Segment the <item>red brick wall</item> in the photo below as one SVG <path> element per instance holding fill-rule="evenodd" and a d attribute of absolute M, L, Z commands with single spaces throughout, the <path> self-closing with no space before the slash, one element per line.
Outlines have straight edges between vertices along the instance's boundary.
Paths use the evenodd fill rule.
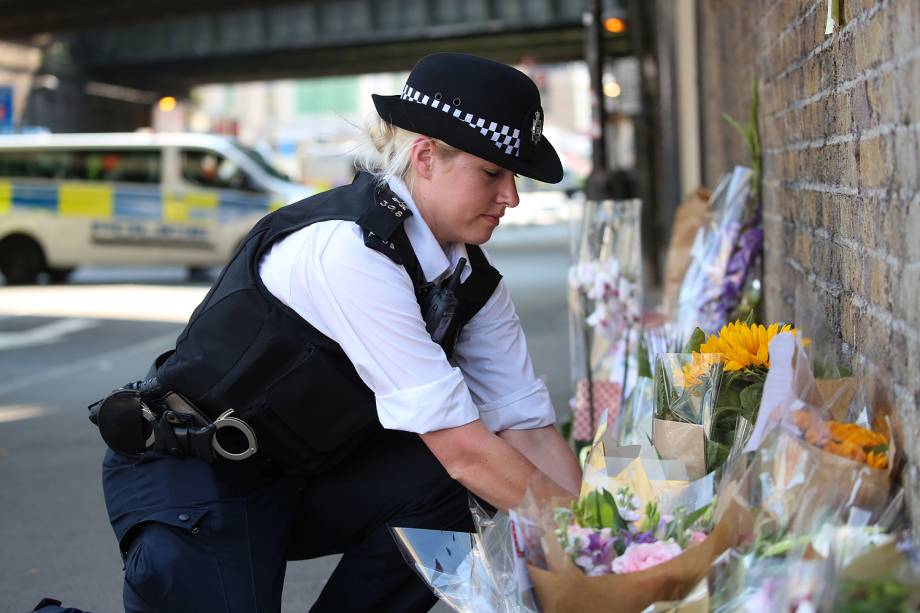
<path fill-rule="evenodd" d="M 839 352 L 852 363 L 885 377 L 902 423 L 909 463 L 907 474 L 914 524 L 920 523 L 920 297 L 920 0 L 842 0 L 843 20 L 837 33 L 824 35 L 827 0 L 701 0 L 698 7 L 704 171 L 707 184 L 712 185 L 720 173 L 737 163 L 749 163 L 743 143 L 720 117 L 722 111 L 743 120 L 752 77 L 759 81 L 761 94 L 759 124 L 763 143 L 766 307 L 769 319 L 791 319 L 796 293 L 803 289 L 816 294 L 832 329 Z"/>

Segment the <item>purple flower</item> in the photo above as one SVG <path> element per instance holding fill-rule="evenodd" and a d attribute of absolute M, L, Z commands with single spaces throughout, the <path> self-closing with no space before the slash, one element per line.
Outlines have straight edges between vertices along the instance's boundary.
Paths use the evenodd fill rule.
<path fill-rule="evenodd" d="M 764 236 L 762 227 L 754 226 L 745 231 L 739 238 L 737 247 L 728 263 L 726 270 L 719 303 L 721 317 L 725 320 L 738 302 L 743 287 L 753 262 L 762 250 Z"/>
<path fill-rule="evenodd" d="M 565 549 L 573 558 L 577 566 L 590 576 L 610 573 L 610 565 L 616 554 L 614 547 L 614 538 L 609 528 L 604 528 L 599 531 L 574 525 L 570 525 L 567 530 L 569 546 Z"/>
<path fill-rule="evenodd" d="M 649 531 L 637 533 L 633 538 L 633 543 L 650 543 L 655 542 L 654 530 L 647 530 Z"/>

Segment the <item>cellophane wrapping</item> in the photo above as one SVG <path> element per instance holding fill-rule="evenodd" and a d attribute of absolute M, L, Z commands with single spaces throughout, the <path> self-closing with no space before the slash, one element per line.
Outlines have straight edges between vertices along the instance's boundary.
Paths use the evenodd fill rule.
<path fill-rule="evenodd" d="M 586 203 L 577 240 L 573 246 L 573 264 L 568 277 L 572 371 L 575 393 L 572 403 L 574 417 L 573 439 L 590 442 L 602 411 L 606 411 L 615 421 L 624 398 L 630 394 L 637 376 L 643 302 L 640 236 L 641 200 L 607 200 Z"/>

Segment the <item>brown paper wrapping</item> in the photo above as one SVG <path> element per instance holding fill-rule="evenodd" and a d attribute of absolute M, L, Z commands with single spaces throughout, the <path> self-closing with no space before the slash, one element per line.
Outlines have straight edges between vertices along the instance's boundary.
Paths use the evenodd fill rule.
<path fill-rule="evenodd" d="M 691 260 L 690 254 L 698 229 L 705 223 L 708 207 L 708 202 L 711 193 L 707 190 L 698 189 L 688 195 L 684 201 L 677 208 L 672 226 L 671 235 L 665 262 L 663 304 L 666 312 L 670 313 L 676 304 L 677 299 L 684 276 Z"/>
<path fill-rule="evenodd" d="M 646 570 L 626 574 L 589 577 L 583 574 L 564 553 L 554 537 L 547 539 L 547 557 L 551 570 L 544 570 L 528 565 L 528 570 L 540 603 L 543 613 L 593 613 L 625 613 L 640 612 L 650 605 L 660 601 L 679 601 L 689 593 L 705 575 L 710 565 L 722 552 L 740 542 L 751 529 L 752 521 L 750 514 L 742 507 L 734 507 L 723 518 L 705 541 L 668 561 Z"/>
<path fill-rule="evenodd" d="M 862 463 L 827 452 L 804 441 L 790 437 L 784 450 L 786 455 L 784 462 L 774 464 L 774 478 L 778 481 L 793 484 L 797 476 L 795 472 L 797 467 L 807 464 L 813 464 L 814 470 L 807 482 L 807 487 L 802 488 L 804 494 L 820 494 L 819 500 L 821 505 L 827 508 L 846 508 L 854 505 L 875 513 L 882 511 L 887 503 L 890 484 L 887 471 L 871 468 Z M 813 518 L 807 509 L 802 508 L 802 517 L 798 518 L 801 522 L 811 522 Z"/>
<path fill-rule="evenodd" d="M 843 514 L 838 518 L 845 521 L 847 509 L 856 506 L 875 514 L 882 512 L 888 502 L 890 486 L 889 473 L 825 451 L 802 440 L 789 431 L 778 429 L 769 435 L 754 461 L 744 472 L 722 482 L 715 514 L 717 521 L 728 515 L 730 505 L 734 508 L 759 499 L 761 507 L 753 510 L 762 522 L 774 520 L 787 527 L 790 535 L 813 534 L 830 518 L 823 512 L 834 509 Z"/>

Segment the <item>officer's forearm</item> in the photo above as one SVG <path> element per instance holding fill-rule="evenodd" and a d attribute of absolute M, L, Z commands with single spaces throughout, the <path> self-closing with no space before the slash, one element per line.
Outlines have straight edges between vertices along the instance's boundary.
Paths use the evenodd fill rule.
<path fill-rule="evenodd" d="M 536 488 L 538 497 L 558 496 L 565 497 L 572 495 L 543 474 L 524 455 L 502 439 L 488 431 L 478 420 L 460 427 L 441 430 L 421 435 L 422 439 L 452 477 L 478 496 L 499 509 L 506 510 L 515 506 L 523 499 L 529 485 Z"/>
<path fill-rule="evenodd" d="M 540 428 L 517 430 L 505 430 L 498 433 L 500 437 L 520 452 L 541 471 L 557 483 L 576 496 L 580 490 L 582 473 L 574 453 L 558 431 L 553 425 Z"/>

